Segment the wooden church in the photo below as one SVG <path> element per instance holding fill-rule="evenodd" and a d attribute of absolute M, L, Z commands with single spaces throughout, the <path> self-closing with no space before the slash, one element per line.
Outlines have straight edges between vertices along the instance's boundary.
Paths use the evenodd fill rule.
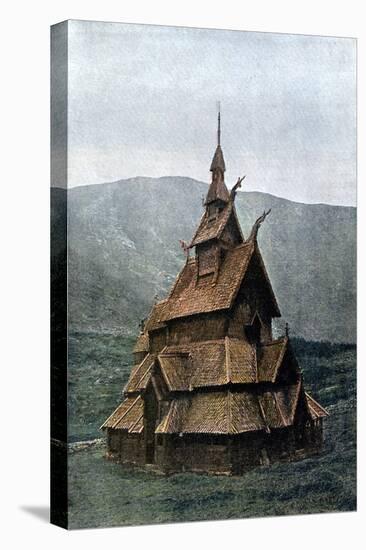
<path fill-rule="evenodd" d="M 204 205 L 205 210 L 191 242 L 184 247 L 188 257 L 167 298 L 154 305 L 134 348 L 134 366 L 124 392 L 124 399 L 102 426 L 107 436 L 107 457 L 118 461 L 142 465 L 151 464 L 165 473 L 186 471 L 222 474 L 239 474 L 252 467 L 277 461 L 298 459 L 320 451 L 323 439 L 322 422 L 327 413 L 304 389 L 303 379 L 286 330 L 286 336 L 273 340 L 272 335 L 272 319 L 281 315 L 257 242 L 257 233 L 268 212 L 256 220 L 248 239 L 243 236 L 235 210 L 235 196 L 242 179 L 240 178 L 230 193 L 224 181 L 225 164 L 220 142 L 220 117 L 219 113 L 217 146 L 210 169 L 212 177 Z M 189 251 L 194 249 L 194 257 L 189 257 Z"/>

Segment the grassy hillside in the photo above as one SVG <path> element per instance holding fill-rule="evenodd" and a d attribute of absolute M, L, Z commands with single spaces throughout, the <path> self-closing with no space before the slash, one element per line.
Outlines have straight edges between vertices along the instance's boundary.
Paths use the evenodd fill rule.
<path fill-rule="evenodd" d="M 294 339 L 293 344 L 304 373 L 306 388 L 328 408 L 330 416 L 325 422 L 325 449 L 321 456 L 293 463 L 260 467 L 240 477 L 228 477 L 188 474 L 179 474 L 167 477 L 107 462 L 103 457 L 103 449 L 93 447 L 69 454 L 70 526 L 74 528 L 245 517 L 354 510 L 356 506 L 356 358 L 355 347 L 351 345 L 306 342 Z M 70 407 L 70 433 L 72 441 L 102 436 L 97 428 L 119 402 L 122 388 L 129 375 L 132 340 L 121 336 L 74 334 L 70 339 L 69 391 Z"/>

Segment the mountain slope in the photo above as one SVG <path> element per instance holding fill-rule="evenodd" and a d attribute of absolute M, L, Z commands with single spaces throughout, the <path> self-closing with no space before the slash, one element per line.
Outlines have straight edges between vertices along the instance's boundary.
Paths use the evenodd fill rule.
<path fill-rule="evenodd" d="M 69 318 L 71 330 L 104 332 L 119 331 L 126 334 L 136 332 L 138 321 L 147 315 L 155 296 L 162 298 L 168 291 L 184 261 L 178 239 L 190 239 L 203 211 L 201 199 L 207 191 L 207 185 L 188 178 L 167 177 L 158 179 L 138 178 L 112 183 L 74 188 L 68 191 L 69 235 Z M 283 316 L 290 324 L 293 334 L 309 339 L 354 342 L 356 337 L 356 208 L 324 205 L 304 205 L 262 193 L 243 192 L 237 194 L 236 207 L 244 235 L 248 235 L 253 221 L 266 209 L 271 208 L 272 212 L 260 230 L 258 240 Z M 54 215 L 59 201 L 53 200 Z"/>

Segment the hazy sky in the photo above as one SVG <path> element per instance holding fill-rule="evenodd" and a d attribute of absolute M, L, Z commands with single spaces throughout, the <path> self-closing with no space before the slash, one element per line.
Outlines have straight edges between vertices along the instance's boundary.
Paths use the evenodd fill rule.
<path fill-rule="evenodd" d="M 99 183 L 139 176 L 186 176 L 209 182 L 209 167 L 216 143 L 217 101 L 221 101 L 222 125 L 221 141 L 227 166 L 226 181 L 230 188 L 239 175 L 246 174 L 245 189 L 262 191 L 302 202 L 354 205 L 356 198 L 356 43 L 354 39 L 152 26 L 71 21 L 69 25 L 69 165 L 69 186 Z"/>

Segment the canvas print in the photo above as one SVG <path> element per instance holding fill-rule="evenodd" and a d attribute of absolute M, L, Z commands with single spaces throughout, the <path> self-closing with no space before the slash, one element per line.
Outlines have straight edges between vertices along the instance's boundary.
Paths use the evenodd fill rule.
<path fill-rule="evenodd" d="M 356 39 L 80 21 L 66 21 L 51 28 L 51 350 L 51 522 L 66 528 L 102 527 L 356 510 Z"/>

